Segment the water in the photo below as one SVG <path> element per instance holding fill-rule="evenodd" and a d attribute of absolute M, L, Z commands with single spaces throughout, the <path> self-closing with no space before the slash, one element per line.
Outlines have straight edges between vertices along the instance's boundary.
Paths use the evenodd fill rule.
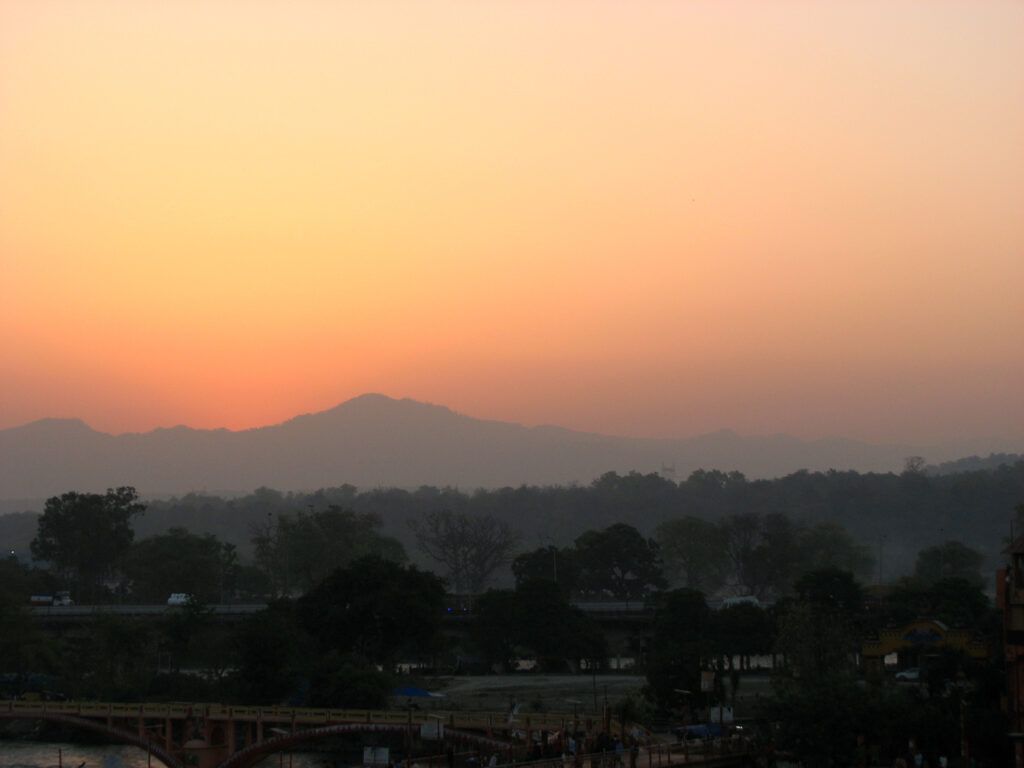
<path fill-rule="evenodd" d="M 107 745 L 102 746 L 65 743 L 46 743 L 22 741 L 0 741 L 0 768 L 58 768 L 59 764 L 66 768 L 142 768 L 166 768 L 165 764 L 151 755 L 147 763 L 147 752 L 133 746 Z M 347 764 L 328 753 L 297 753 L 269 756 L 258 764 L 262 768 L 347 768 Z"/>

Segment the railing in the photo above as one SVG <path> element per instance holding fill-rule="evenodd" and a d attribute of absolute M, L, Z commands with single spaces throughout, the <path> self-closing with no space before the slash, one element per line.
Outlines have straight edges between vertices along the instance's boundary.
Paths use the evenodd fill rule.
<path fill-rule="evenodd" d="M 312 725 L 373 723 L 417 725 L 440 722 L 450 727 L 481 730 L 511 730 L 515 731 L 564 730 L 576 724 L 582 726 L 596 721 L 575 717 L 570 713 L 540 713 L 520 714 L 511 719 L 507 713 L 427 710 L 383 710 L 238 706 L 202 703 L 119 703 L 48 701 L 33 702 L 21 701 L 0 701 L 0 713 L 32 715 L 48 713 L 89 717 L 133 717 L 182 719 L 201 716 L 213 720 L 255 721 Z"/>

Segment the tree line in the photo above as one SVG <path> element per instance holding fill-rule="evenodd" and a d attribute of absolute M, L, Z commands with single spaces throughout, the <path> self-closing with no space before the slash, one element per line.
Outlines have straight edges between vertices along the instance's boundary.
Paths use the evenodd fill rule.
<path fill-rule="evenodd" d="M 131 521 L 146 512 L 132 489 L 119 487 L 104 494 L 67 493 L 49 500 L 33 541 L 36 568 L 10 558 L 0 563 L 0 669 L 20 686 L 41 675 L 62 694 L 77 698 L 207 700 L 325 706 L 385 706 L 399 662 L 419 664 L 428 670 L 484 672 L 515 669 L 517 659 L 532 658 L 543 671 L 603 671 L 610 651 L 599 624 L 577 604 L 589 600 L 641 601 L 653 614 L 651 630 L 629 650 L 648 683 L 638 711 L 677 719 L 734 699 L 751 656 L 778 655 L 775 689 L 762 714 L 780 723 L 779 744 L 806 756 L 808 764 L 850 763 L 862 743 L 884 750 L 907 738 L 907 722 L 944 750 L 955 732 L 944 727 L 958 717 L 979 742 L 998 729 L 999 655 L 984 663 L 953 654 L 932 661 L 924 689 L 864 688 L 853 661 L 864 636 L 924 615 L 995 641 L 999 624 L 982 586 L 986 580 L 982 554 L 954 540 L 920 550 L 909 576 L 872 591 L 857 574 L 872 573 L 869 553 L 838 525 L 801 523 L 779 513 L 732 515 L 714 523 L 690 516 L 664 522 L 651 537 L 622 521 L 579 532 L 569 545 L 525 548 L 519 534 L 493 517 L 437 508 L 411 528 L 437 575 L 411 564 L 402 543 L 384 534 L 379 517 L 332 505 L 265 514 L 251 525 L 253 559 L 244 563 L 233 545 L 214 536 L 176 529 L 135 540 Z M 151 623 L 107 615 L 54 637 L 40 632 L 26 612 L 25 595 L 59 584 L 95 599 L 164 599 L 168 591 L 189 591 L 197 599 Z M 206 604 L 246 590 L 271 601 L 266 610 L 236 625 L 217 624 Z M 712 610 L 708 597 L 715 592 L 761 595 L 769 604 L 746 603 Z M 444 631 L 445 617 L 468 609 L 469 632 L 455 638 Z M 503 565 L 510 564 L 514 587 L 486 588 Z M 473 594 L 472 604 L 452 599 L 454 585 Z M 702 690 L 702 675 L 715 671 L 713 690 Z"/>

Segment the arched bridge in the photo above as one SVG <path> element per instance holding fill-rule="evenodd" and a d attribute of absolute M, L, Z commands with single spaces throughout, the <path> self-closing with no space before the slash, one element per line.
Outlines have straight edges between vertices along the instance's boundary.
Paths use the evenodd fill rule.
<path fill-rule="evenodd" d="M 513 723 L 505 713 L 398 710 L 387 711 L 310 708 L 227 706 L 218 704 L 54 702 L 0 701 L 0 718 L 44 720 L 79 727 L 147 750 L 171 768 L 180 768 L 187 762 L 201 767 L 247 768 L 268 754 L 343 733 L 360 732 L 392 732 L 418 735 L 422 726 L 430 726 L 447 740 L 459 742 L 492 752 L 507 752 L 514 744 L 513 733 L 530 738 L 533 733 L 580 728 L 590 732 L 600 724 L 591 719 L 574 720 L 572 714 L 518 715 Z"/>
<path fill-rule="evenodd" d="M 398 710 L 385 711 L 306 708 L 225 706 L 219 704 L 54 702 L 0 701 L 0 719 L 28 719 L 49 721 L 102 734 L 113 741 L 135 745 L 153 755 L 170 768 L 251 768 L 266 756 L 346 733 L 405 733 L 409 746 L 423 725 L 436 736 L 475 751 L 500 755 L 501 764 L 512 764 L 543 733 L 556 734 L 559 741 L 566 733 L 584 731 L 591 735 L 606 727 L 615 734 L 620 725 L 611 719 L 574 718 L 572 714 L 520 714 L 513 720 L 505 713 Z M 686 745 L 646 744 L 630 763 L 637 768 L 660 768 L 697 762 L 710 768 L 753 765 L 756 753 L 748 742 L 732 741 L 696 750 Z M 578 768 L 603 768 L 615 763 L 604 754 L 579 756 L 571 763 Z M 564 761 L 550 758 L 537 763 L 537 768 L 558 768 Z M 425 761 L 428 768 L 440 768 L 448 763 L 440 755 Z"/>

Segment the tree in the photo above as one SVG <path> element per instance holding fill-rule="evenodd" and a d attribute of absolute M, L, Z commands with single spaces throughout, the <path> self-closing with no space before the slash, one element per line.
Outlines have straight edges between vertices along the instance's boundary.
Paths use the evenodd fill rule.
<path fill-rule="evenodd" d="M 909 578 L 898 581 L 889 592 L 882 606 L 881 622 L 899 625 L 921 618 L 932 618 L 954 627 L 968 627 L 995 634 L 993 623 L 995 616 L 990 602 L 978 583 L 959 578 L 949 578 L 927 585 L 915 579 Z"/>
<path fill-rule="evenodd" d="M 238 564 L 235 549 L 232 545 L 223 543 L 211 534 L 201 536 L 190 533 L 182 528 L 172 528 L 167 533 L 146 538 L 134 543 L 124 558 L 123 571 L 130 584 L 131 593 L 136 600 L 148 602 L 163 602 L 170 593 L 185 592 L 205 603 L 219 603 L 232 588 Z"/>
<path fill-rule="evenodd" d="M 471 635 L 484 660 L 489 667 L 499 666 L 505 673 L 512 670 L 516 656 L 516 648 L 522 633 L 520 618 L 521 601 L 513 590 L 496 590 L 492 589 L 477 598 L 474 604 L 474 620 L 471 626 Z"/>
<path fill-rule="evenodd" d="M 341 708 L 386 709 L 392 685 L 391 676 L 367 663 L 363 659 L 332 651 L 316 659 L 310 677 L 310 688 L 306 706 Z"/>
<path fill-rule="evenodd" d="M 667 521 L 658 526 L 656 535 L 667 576 L 688 588 L 711 593 L 724 583 L 727 573 L 728 561 L 722 529 L 713 523 L 693 516 Z"/>
<path fill-rule="evenodd" d="M 710 629 L 710 645 L 716 654 L 725 658 L 729 667 L 733 665 L 732 658 L 738 656 L 740 660 L 740 667 L 746 667 L 745 660 L 753 655 L 771 653 L 775 631 L 771 617 L 767 611 L 755 605 L 749 604 L 738 604 L 721 608 L 711 614 Z"/>
<path fill-rule="evenodd" d="M 517 613 L 519 630 L 517 637 L 519 643 L 533 652 L 542 671 L 564 671 L 567 665 L 573 672 L 579 668 L 579 661 L 586 660 L 591 668 L 603 665 L 607 657 L 607 644 L 601 630 L 592 618 L 569 603 L 566 597 L 547 580 L 526 581 L 517 587 L 515 594 L 518 606 Z"/>
<path fill-rule="evenodd" d="M 793 678 L 802 681 L 827 680 L 833 675 L 851 673 L 853 666 L 853 655 L 856 648 L 856 634 L 853 628 L 855 617 L 845 610 L 841 601 L 831 602 L 834 598 L 828 595 L 823 600 L 807 599 L 790 602 L 780 618 L 777 645 L 777 651 L 785 656 L 787 667 Z"/>
<path fill-rule="evenodd" d="M 475 516 L 448 510 L 438 510 L 425 514 L 422 519 L 409 522 L 421 551 L 446 568 L 452 591 L 457 594 L 479 594 L 497 569 L 509 562 L 520 537 L 508 524 L 489 516 Z"/>
<path fill-rule="evenodd" d="M 836 568 L 850 572 L 862 578 L 870 575 L 875 562 L 874 558 L 867 547 L 856 541 L 840 524 L 833 522 L 824 522 L 801 530 L 798 537 L 797 546 L 799 551 L 800 569 L 806 571 L 827 568 Z"/>
<path fill-rule="evenodd" d="M 381 521 L 377 515 L 370 513 L 360 514 L 332 504 L 327 509 L 308 513 L 300 511 L 294 513 L 274 515 L 267 512 L 267 519 L 261 526 L 254 526 L 253 541 L 256 561 L 271 579 L 278 594 L 289 594 L 295 591 L 308 591 L 333 570 L 347 566 L 359 558 L 373 554 L 399 563 L 406 560 L 405 550 L 397 540 L 380 534 Z"/>
<path fill-rule="evenodd" d="M 553 546 L 549 546 L 521 554 L 513 560 L 511 567 L 517 585 L 536 580 L 549 580 L 555 582 L 564 595 L 569 596 L 577 591 L 579 582 L 579 570 L 574 551 L 570 549 L 563 549 Z"/>
<path fill-rule="evenodd" d="M 286 601 L 278 601 L 259 613 L 245 618 L 231 635 L 238 664 L 237 680 L 239 700 L 260 704 L 278 703 L 297 687 L 299 678 L 306 672 L 302 661 L 320 657 L 310 646 L 312 642 L 299 626 L 294 605 Z"/>
<path fill-rule="evenodd" d="M 915 578 L 925 584 L 933 584 L 943 579 L 958 578 L 982 586 L 985 581 L 981 574 L 981 568 L 984 562 L 984 555 L 976 550 L 957 541 L 947 541 L 946 543 L 929 547 L 919 552 L 915 566 Z"/>
<path fill-rule="evenodd" d="M 761 598 L 785 594 L 788 590 L 793 578 L 799 567 L 799 559 L 798 538 L 802 529 L 782 513 L 772 513 L 764 516 L 758 521 L 759 535 L 758 543 L 748 552 L 744 567 L 744 584 L 749 592 Z"/>
<path fill-rule="evenodd" d="M 575 540 L 576 561 L 580 570 L 580 586 L 582 591 L 592 596 L 609 596 L 624 601 L 641 600 L 654 590 L 666 587 L 666 583 L 661 570 L 658 544 L 653 540 L 644 538 L 635 527 L 619 523 L 600 531 L 588 531 Z"/>
<path fill-rule="evenodd" d="M 82 494 L 71 492 L 47 500 L 43 513 L 39 520 L 36 538 L 31 542 L 31 551 L 35 558 L 53 563 L 64 576 L 73 580 L 80 594 L 84 592 L 95 602 L 103 582 L 111 577 L 115 568 L 132 543 L 134 534 L 131 525 L 131 519 L 144 511 L 145 506 L 138 502 L 134 487 L 122 487 L 108 490 L 105 494 Z"/>
<path fill-rule="evenodd" d="M 752 556 L 756 546 L 760 541 L 760 516 L 755 513 L 743 513 L 729 516 L 720 523 L 721 533 L 725 549 L 736 583 L 752 594 L 756 586 L 756 567 Z"/>
<path fill-rule="evenodd" d="M 325 649 L 358 656 L 389 670 L 400 655 L 427 659 L 438 649 L 439 633 L 445 605 L 444 582 L 435 575 L 370 555 L 334 571 L 297 602 L 298 618 L 303 628 Z"/>
<path fill-rule="evenodd" d="M 688 705 L 696 705 L 700 696 L 702 663 L 709 653 L 709 644 L 711 625 L 711 613 L 701 592 L 688 589 L 678 589 L 658 594 L 654 600 L 655 612 L 647 662 L 647 696 L 664 711 L 671 710 L 679 701 L 679 691 L 690 691 Z"/>
<path fill-rule="evenodd" d="M 795 590 L 800 600 L 820 611 L 837 614 L 847 617 L 854 617 L 862 611 L 864 606 L 864 597 L 862 588 L 856 581 L 852 573 L 835 568 L 826 568 L 806 573 L 795 583 Z"/>

